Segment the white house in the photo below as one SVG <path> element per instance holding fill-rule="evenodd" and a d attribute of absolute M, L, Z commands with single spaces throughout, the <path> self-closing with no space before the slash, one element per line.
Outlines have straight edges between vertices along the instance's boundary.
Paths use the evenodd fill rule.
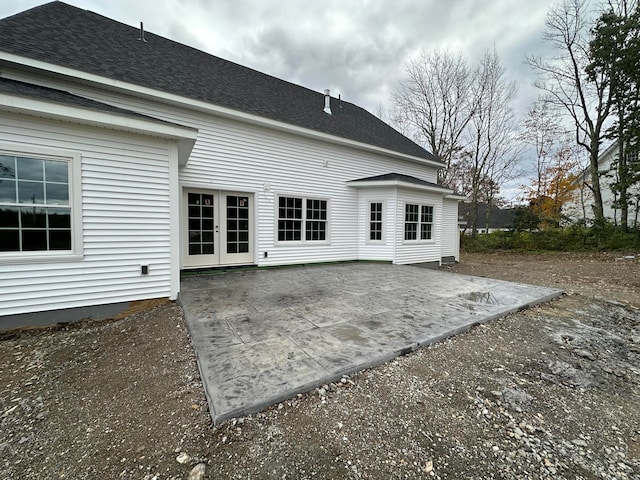
<path fill-rule="evenodd" d="M 357 105 L 267 75 L 58 1 L 0 20 L 0 327 L 15 316 L 69 312 L 70 317 L 91 316 L 94 306 L 115 306 L 142 299 L 179 296 L 181 270 L 242 265 L 268 266 L 333 261 L 376 260 L 401 264 L 420 263 L 433 265 L 458 258 L 458 195 L 436 183 L 437 170 L 444 165 L 435 157 Z"/>
<path fill-rule="evenodd" d="M 621 220 L 621 211 L 615 205 L 617 198 L 611 187 L 617 180 L 617 170 L 616 163 L 618 155 L 618 147 L 615 141 L 598 158 L 598 169 L 600 173 L 600 185 L 603 202 L 603 210 L 605 218 L 610 222 L 619 225 Z M 575 201 L 565 207 L 564 212 L 567 216 L 575 220 L 590 222 L 594 219 L 592 206 L 593 202 L 593 195 L 589 187 L 591 179 L 588 167 L 579 177 L 580 187 L 575 196 Z M 640 185 L 634 185 L 628 191 L 628 196 L 631 201 L 628 211 L 627 221 L 629 226 L 640 226 Z M 630 160 L 639 161 L 637 151 Z"/>

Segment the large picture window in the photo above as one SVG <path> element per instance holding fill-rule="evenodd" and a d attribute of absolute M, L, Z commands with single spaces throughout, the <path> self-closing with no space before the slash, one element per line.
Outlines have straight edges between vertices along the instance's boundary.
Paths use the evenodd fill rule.
<path fill-rule="evenodd" d="M 405 204 L 405 211 L 404 236 L 404 241 L 427 240 L 431 240 L 433 236 L 434 211 L 433 206 L 429 205 L 411 204 Z"/>
<path fill-rule="evenodd" d="M 279 242 L 296 241 L 326 241 L 327 237 L 327 200 L 301 197 L 290 197 L 280 196 L 278 200 L 278 216 L 277 237 Z"/>
<path fill-rule="evenodd" d="M 53 159 L 14 155 L 0 154 L 0 252 L 31 252 L 68 251 L 72 250 L 72 217 L 70 197 L 70 161 L 62 159 Z"/>

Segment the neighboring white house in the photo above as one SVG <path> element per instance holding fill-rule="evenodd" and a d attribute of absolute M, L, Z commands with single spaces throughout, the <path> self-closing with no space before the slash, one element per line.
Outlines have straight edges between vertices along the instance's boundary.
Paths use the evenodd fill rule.
<path fill-rule="evenodd" d="M 614 207 L 617 196 L 612 190 L 611 185 L 617 181 L 617 171 L 616 162 L 618 154 L 617 143 L 612 143 L 600 156 L 598 160 L 598 167 L 600 174 L 600 185 L 603 202 L 603 212 L 605 217 L 609 222 L 619 225 L 621 220 L 621 209 Z M 575 201 L 563 207 L 563 214 L 574 220 L 589 223 L 593 221 L 593 195 L 590 189 L 591 181 L 589 169 L 587 168 L 578 179 L 580 186 L 575 195 Z M 629 207 L 627 221 L 629 226 L 635 226 L 640 225 L 640 185 L 635 185 L 628 190 L 628 196 L 632 203 Z M 639 161 L 637 153 L 631 161 Z"/>
<path fill-rule="evenodd" d="M 437 172 L 443 165 L 437 158 L 358 106 L 261 73 L 161 37 L 57 1 L 0 20 L 0 317 L 0 327 L 12 316 L 48 311 L 71 311 L 75 317 L 91 315 L 90 307 L 161 297 L 178 298 L 181 270 L 238 265 L 266 266 L 333 261 L 368 260 L 438 265 L 458 258 L 458 195 L 436 183 Z"/>

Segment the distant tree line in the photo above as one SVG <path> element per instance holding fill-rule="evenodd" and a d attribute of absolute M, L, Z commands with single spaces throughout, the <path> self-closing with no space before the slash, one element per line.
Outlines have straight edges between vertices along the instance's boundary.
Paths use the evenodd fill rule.
<path fill-rule="evenodd" d="M 605 223 L 601 185 L 603 174 L 598 163 L 605 142 L 617 142 L 618 150 L 612 187 L 621 216 L 620 227 L 626 232 L 629 205 L 640 205 L 640 188 L 631 188 L 640 185 L 639 133 L 640 129 L 640 14 L 637 0 L 608 0 L 597 5 L 579 0 L 565 0 L 549 10 L 545 23 L 544 39 L 554 47 L 554 55 L 548 58 L 530 56 L 524 60 L 536 73 L 541 95 L 531 107 L 523 123 L 514 117 L 512 106 L 516 93 L 515 83 L 509 79 L 496 51 L 487 51 L 477 64 L 470 64 L 463 54 L 444 51 L 425 53 L 408 63 L 403 81 L 393 96 L 394 107 L 389 119 L 392 124 L 430 150 L 446 164 L 438 181 L 465 195 L 472 206 L 471 225 L 473 238 L 480 226 L 488 226 L 489 218 L 479 218 L 478 204 L 501 204 L 500 191 L 504 184 L 522 174 L 522 152 L 535 151 L 534 176 L 529 184 L 521 186 L 525 197 L 540 226 L 552 228 L 561 224 L 564 206 L 586 193 L 579 190 L 587 188 L 592 199 L 594 225 L 602 227 Z M 589 182 L 583 182 L 584 158 L 588 158 L 586 173 Z"/>

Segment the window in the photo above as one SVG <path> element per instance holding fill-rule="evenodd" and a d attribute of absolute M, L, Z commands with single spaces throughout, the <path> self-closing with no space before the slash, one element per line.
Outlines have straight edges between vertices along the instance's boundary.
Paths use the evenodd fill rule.
<path fill-rule="evenodd" d="M 370 202 L 369 217 L 369 241 L 382 241 L 383 229 L 383 202 Z"/>
<path fill-rule="evenodd" d="M 188 247 L 189 255 L 208 255 L 215 254 L 215 237 L 214 194 L 209 194 L 193 192 L 189 192 L 187 196 L 188 206 Z"/>
<path fill-rule="evenodd" d="M 326 240 L 326 230 L 327 208 L 327 204 L 326 200 L 308 199 L 306 201 L 306 232 L 305 239 L 308 241 L 322 241 Z"/>
<path fill-rule="evenodd" d="M 632 151 L 626 154 L 627 159 L 626 157 L 627 164 L 632 164 L 638 162 L 640 159 L 640 150 L 632 150 Z"/>
<path fill-rule="evenodd" d="M 326 241 L 327 237 L 327 200 L 295 197 L 279 197 L 278 204 L 278 241 Z"/>
<path fill-rule="evenodd" d="M 35 156 L 0 154 L 0 252 L 29 252 L 72 251 L 72 215 L 70 181 L 70 159 L 48 158 Z"/>
<path fill-rule="evenodd" d="M 431 240 L 433 235 L 433 221 L 434 215 L 433 206 L 428 205 L 410 204 L 405 204 L 405 216 L 404 239 L 406 241 L 417 240 Z"/>
<path fill-rule="evenodd" d="M 302 223 L 302 205 L 303 199 L 290 197 L 279 197 L 279 204 L 278 227 L 278 241 L 301 241 Z"/>
<path fill-rule="evenodd" d="M 421 205 L 420 233 L 420 240 L 430 240 L 432 237 L 433 215 L 433 206 Z"/>

